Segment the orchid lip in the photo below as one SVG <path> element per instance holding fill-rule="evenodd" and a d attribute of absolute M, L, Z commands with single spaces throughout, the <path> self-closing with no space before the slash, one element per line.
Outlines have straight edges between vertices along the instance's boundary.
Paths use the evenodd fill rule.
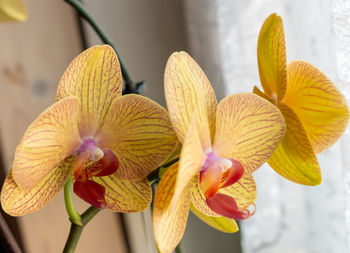
<path fill-rule="evenodd" d="M 214 197 L 217 192 L 221 189 L 231 185 L 238 181 L 244 174 L 244 169 L 240 162 L 234 159 L 223 158 L 216 155 L 213 151 L 206 152 L 206 159 L 200 171 L 200 187 L 206 198 L 210 198 Z"/>

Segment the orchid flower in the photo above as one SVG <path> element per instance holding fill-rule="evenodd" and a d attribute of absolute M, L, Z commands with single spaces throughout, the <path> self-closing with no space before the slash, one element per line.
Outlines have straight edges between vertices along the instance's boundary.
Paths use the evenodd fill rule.
<path fill-rule="evenodd" d="M 21 21 L 25 21 L 27 18 L 27 11 L 25 6 L 22 1 L 23 0 L 1 0 L 0 3 L 0 22 Z"/>
<path fill-rule="evenodd" d="M 182 238 L 190 208 L 200 218 L 210 225 L 222 231 L 235 233 L 238 229 L 235 219 L 245 219 L 253 214 L 249 209 L 254 204 L 256 197 L 256 186 L 251 173 L 261 166 L 270 156 L 278 144 L 284 133 L 284 123 L 283 118 L 278 109 L 265 100 L 254 94 L 244 94 L 232 95 L 225 98 L 218 104 L 213 90 L 205 74 L 194 60 L 185 51 L 171 55 L 166 66 L 165 75 L 165 95 L 171 120 L 178 138 L 183 146 L 179 163 L 175 164 L 164 173 L 157 189 L 154 202 L 153 223 L 155 238 L 160 252 L 171 252 Z"/>
<path fill-rule="evenodd" d="M 122 84 L 121 70 L 118 59 L 114 51 L 109 45 L 91 47 L 74 59 L 65 72 L 60 81 L 57 93 L 57 102 L 44 111 L 28 128 L 16 150 L 13 165 L 5 181 L 1 194 L 1 200 L 2 208 L 11 215 L 18 216 L 33 212 L 41 208 L 54 198 L 63 186 L 69 177 L 73 177 L 74 184 L 73 188 L 75 193 L 84 200 L 97 208 L 106 208 L 120 212 L 134 212 L 142 210 L 149 206 L 151 199 L 151 189 L 146 177 L 148 173 L 163 163 L 173 151 L 178 143 L 167 112 L 164 108 L 149 99 L 139 95 L 129 95 L 121 96 Z"/>
<path fill-rule="evenodd" d="M 254 86 L 254 92 L 272 103 L 279 108 L 285 119 L 286 125 L 286 132 L 281 142 L 267 163 L 277 172 L 284 177 L 297 183 L 308 185 L 317 185 L 321 183 L 321 173 L 316 154 L 323 152 L 335 143 L 345 131 L 349 118 L 349 111 L 344 97 L 327 77 L 315 67 L 304 61 L 293 61 L 287 65 L 284 32 L 282 20 L 280 16 L 273 14 L 266 19 L 261 29 L 258 40 L 258 62 L 260 78 L 264 93 Z"/>

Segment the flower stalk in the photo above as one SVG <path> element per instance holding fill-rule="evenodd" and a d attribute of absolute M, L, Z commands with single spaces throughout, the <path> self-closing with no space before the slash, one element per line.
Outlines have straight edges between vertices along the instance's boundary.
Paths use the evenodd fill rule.
<path fill-rule="evenodd" d="M 81 217 L 74 207 L 74 204 L 72 198 L 72 181 L 71 177 L 69 177 L 64 187 L 64 197 L 66 209 L 68 214 L 69 214 L 69 218 L 71 222 L 79 226 L 82 226 L 82 222 Z"/>
<path fill-rule="evenodd" d="M 128 85 L 132 84 L 133 82 L 124 64 L 123 63 L 121 58 L 114 44 L 105 32 L 104 32 L 84 6 L 79 0 L 64 0 L 64 1 L 72 6 L 78 13 L 83 19 L 87 21 L 99 36 L 102 41 L 106 44 L 110 45 L 114 50 L 118 56 L 121 69 L 123 78 Z"/>
<path fill-rule="evenodd" d="M 70 232 L 64 248 L 62 253 L 72 253 L 74 252 L 80 238 L 82 232 L 84 228 L 88 223 L 100 210 L 92 206 L 91 205 L 81 216 L 81 225 L 76 224 L 72 222 Z"/>

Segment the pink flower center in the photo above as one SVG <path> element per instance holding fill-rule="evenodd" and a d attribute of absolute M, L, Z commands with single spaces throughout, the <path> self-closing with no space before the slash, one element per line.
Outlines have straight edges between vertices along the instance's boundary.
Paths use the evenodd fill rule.
<path fill-rule="evenodd" d="M 87 151 L 89 152 L 89 156 L 88 154 L 89 159 L 93 161 L 97 161 L 104 157 L 104 153 L 96 144 L 94 140 L 95 139 L 85 139 L 78 150 L 78 154 Z"/>

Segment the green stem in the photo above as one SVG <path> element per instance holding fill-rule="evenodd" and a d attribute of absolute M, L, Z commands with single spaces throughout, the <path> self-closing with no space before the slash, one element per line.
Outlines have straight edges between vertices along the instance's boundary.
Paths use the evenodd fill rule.
<path fill-rule="evenodd" d="M 109 44 L 115 51 L 118 56 L 120 65 L 121 67 L 122 75 L 126 83 L 131 84 L 133 83 L 131 78 L 125 66 L 122 61 L 121 57 L 116 49 L 116 47 L 109 37 L 107 35 L 100 27 L 91 15 L 79 0 L 63 0 L 72 6 L 78 13 L 81 17 L 87 21 L 99 36 L 101 39 L 105 44 Z"/>
<path fill-rule="evenodd" d="M 71 177 L 69 177 L 64 187 L 64 196 L 66 208 L 67 212 L 68 212 L 70 221 L 75 224 L 79 226 L 82 226 L 82 222 L 81 217 L 74 207 L 74 204 L 72 198 L 72 181 Z"/>
<path fill-rule="evenodd" d="M 81 226 L 73 223 L 72 222 L 70 232 L 64 248 L 63 253 L 74 253 L 76 247 L 80 238 L 82 232 L 85 226 L 100 210 L 92 206 L 91 205 L 81 216 L 81 220 L 82 224 Z"/>
<path fill-rule="evenodd" d="M 182 253 L 181 244 L 179 243 L 175 249 L 175 252 L 178 253 Z"/>

